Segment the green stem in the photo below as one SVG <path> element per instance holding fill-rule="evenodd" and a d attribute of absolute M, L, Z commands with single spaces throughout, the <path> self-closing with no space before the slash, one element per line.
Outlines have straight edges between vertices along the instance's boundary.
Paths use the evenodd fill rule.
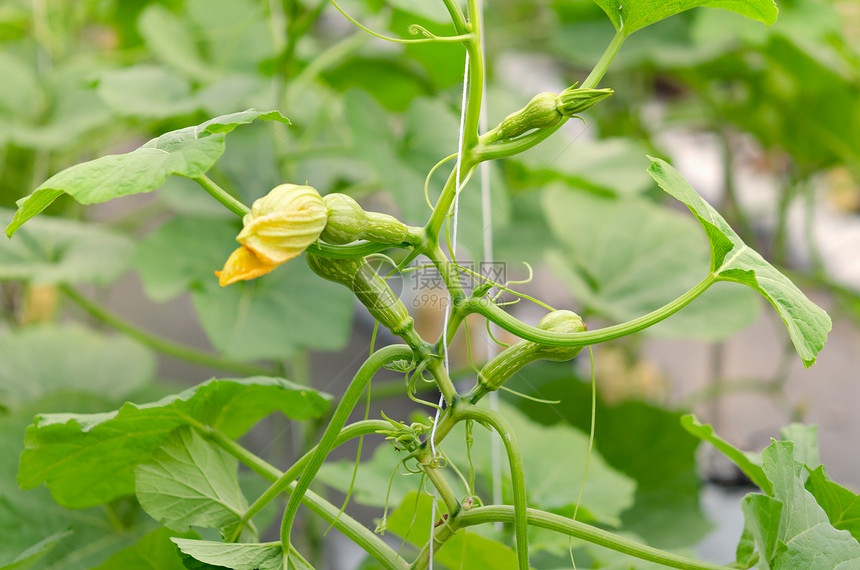
<path fill-rule="evenodd" d="M 444 5 L 448 11 L 454 25 L 455 29 L 457 35 L 464 35 L 468 33 L 466 21 L 463 13 L 460 7 L 455 0 L 443 0 Z"/>
<path fill-rule="evenodd" d="M 453 404 L 458 395 L 448 373 L 445 369 L 443 359 L 430 356 L 427 367 L 433 378 L 449 407 Z M 447 350 L 446 346 L 443 350 Z"/>
<path fill-rule="evenodd" d="M 621 47 L 627 36 L 622 30 L 618 30 L 610 43 L 590 73 L 584 81 L 581 88 L 588 89 L 596 88 L 602 78 L 605 74 Z"/>
<path fill-rule="evenodd" d="M 460 504 L 455 495 L 453 490 L 439 468 L 434 467 L 430 465 L 425 464 L 421 466 L 423 471 L 426 473 L 431 482 L 439 493 L 440 497 L 448 510 L 449 517 L 456 515 L 460 508 Z"/>
<path fill-rule="evenodd" d="M 288 556 L 292 523 L 303 497 L 325 459 L 330 452 L 349 416 L 371 378 L 386 363 L 400 359 L 409 360 L 413 358 L 413 350 L 405 345 L 390 345 L 372 354 L 363 364 L 348 387 L 312 456 L 299 479 L 286 507 L 281 528 L 281 542 L 286 558 Z"/>
<path fill-rule="evenodd" d="M 692 570 L 730 570 L 729 567 L 695 560 L 637 543 L 609 532 L 569 518 L 534 509 L 527 509 L 527 520 L 530 525 L 569 535 L 627 555 L 673 568 Z M 455 519 L 454 525 L 459 528 L 494 522 L 512 523 L 515 519 L 514 508 L 504 505 L 498 506 L 477 507 L 463 512 Z"/>
<path fill-rule="evenodd" d="M 388 570 L 406 570 L 410 565 L 378 536 L 348 515 L 340 513 L 340 509 L 310 490 L 305 490 L 302 494 L 301 502 L 313 512 L 332 525 L 347 538 L 361 547 Z M 255 455 L 219 431 L 192 420 L 190 422 L 203 436 L 219 446 L 252 470 L 271 482 L 276 481 L 285 474 L 261 458 Z M 295 494 L 296 483 L 292 483 L 282 491 L 291 495 Z"/>
<path fill-rule="evenodd" d="M 502 415 L 494 411 L 473 406 L 467 406 L 458 411 L 463 418 L 476 420 L 490 426 L 498 433 L 505 447 L 508 457 L 512 483 L 513 495 L 513 506 L 516 547 L 519 570 L 529 570 L 528 556 L 527 511 L 524 470 L 522 458 L 515 433 Z"/>
<path fill-rule="evenodd" d="M 261 495 L 250 505 L 241 518 L 235 535 L 229 542 L 235 540 L 241 530 L 242 526 L 248 522 L 276 497 L 287 489 L 302 472 L 316 450 L 316 445 L 297 461 L 285 472 Z M 335 440 L 333 449 L 350 440 L 360 436 L 375 433 L 381 430 L 390 429 L 391 425 L 386 420 L 367 420 L 354 423 L 344 428 Z"/>
<path fill-rule="evenodd" d="M 91 315 L 100 321 L 111 326 L 131 338 L 148 347 L 178 359 L 213 368 L 237 373 L 248 376 L 272 376 L 278 374 L 273 370 L 224 359 L 217 356 L 181 345 L 153 335 L 136 327 L 114 315 L 76 291 L 68 285 L 60 285 L 59 290 L 66 296 Z"/>
<path fill-rule="evenodd" d="M 490 145 L 479 144 L 473 149 L 472 156 L 474 163 L 510 157 L 523 152 L 541 143 L 560 129 L 567 120 L 565 117 L 563 120 L 553 127 L 539 130 L 510 141 L 498 142 Z M 620 49 L 627 36 L 619 30 L 613 38 L 591 72 L 580 87 L 586 89 L 596 88 Z"/>
<path fill-rule="evenodd" d="M 424 228 L 409 226 L 406 238 L 402 244 L 384 244 L 369 241 L 346 245 L 338 245 L 330 244 L 318 241 L 310 245 L 306 250 L 316 254 L 338 259 L 350 259 L 364 257 L 393 247 L 410 248 L 408 247 L 425 248 Z"/>
<path fill-rule="evenodd" d="M 459 304 L 457 315 L 459 319 L 470 313 L 480 314 L 499 326 L 523 339 L 553 346 L 584 346 L 608 341 L 635 333 L 651 326 L 667 318 L 687 305 L 699 296 L 719 279 L 710 273 L 706 278 L 678 298 L 658 309 L 636 319 L 620 324 L 580 333 L 559 333 L 547 331 L 525 324 L 504 311 L 485 297 L 477 298 L 471 296 Z"/>
<path fill-rule="evenodd" d="M 212 196 L 229 210 L 238 216 L 241 217 L 250 212 L 250 209 L 218 185 L 204 174 L 197 177 L 190 178 L 196 182 Z"/>

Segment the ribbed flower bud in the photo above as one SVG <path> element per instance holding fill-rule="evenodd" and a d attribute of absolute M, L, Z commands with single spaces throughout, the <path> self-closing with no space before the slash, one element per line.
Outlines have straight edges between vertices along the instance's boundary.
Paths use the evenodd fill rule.
<path fill-rule="evenodd" d="M 327 210 L 327 223 L 320 237 L 325 241 L 334 244 L 345 244 L 362 239 L 385 244 L 397 244 L 403 242 L 407 235 L 407 226 L 392 216 L 385 214 L 365 211 L 354 199 L 347 195 L 338 193 L 324 195 L 323 200 Z"/>
<path fill-rule="evenodd" d="M 253 203 L 251 212 L 243 216 L 243 228 L 236 240 L 252 251 L 264 263 L 272 265 L 280 264 L 298 255 L 318 239 L 326 224 L 327 214 L 322 198 L 313 187 L 290 184 L 283 184 L 276 187 L 266 195 Z"/>
<path fill-rule="evenodd" d="M 558 96 L 558 112 L 566 117 L 571 117 L 580 113 L 585 112 L 604 99 L 612 95 L 614 91 L 608 88 L 602 89 L 598 89 L 578 88 L 574 85 L 561 92 Z"/>

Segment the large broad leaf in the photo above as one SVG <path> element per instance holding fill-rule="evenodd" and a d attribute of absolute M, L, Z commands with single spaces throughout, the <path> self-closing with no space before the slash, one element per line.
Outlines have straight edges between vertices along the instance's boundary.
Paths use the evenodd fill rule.
<path fill-rule="evenodd" d="M 145 535 L 136 543 L 114 554 L 94 570 L 187 570 L 183 563 L 171 538 L 178 535 L 166 528 L 160 528 Z M 183 537 L 192 538 L 197 536 L 196 531 L 179 535 Z"/>
<path fill-rule="evenodd" d="M 695 456 L 699 441 L 684 431 L 679 424 L 680 413 L 633 401 L 611 406 L 598 401 L 595 440 L 595 448 L 610 466 L 631 478 L 636 483 L 635 504 L 622 514 L 623 528 L 635 532 L 651 545 L 666 548 L 675 548 L 696 544 L 711 528 L 699 505 L 701 483 L 697 473 Z M 535 397 L 563 402 L 554 406 L 520 398 L 509 398 L 537 424 L 551 425 L 566 421 L 582 430 L 589 430 L 591 417 L 589 384 L 573 375 L 569 365 L 536 363 L 517 374 L 508 384 L 511 388 Z"/>
<path fill-rule="evenodd" d="M 192 526 L 221 529 L 238 522 L 247 507 L 247 502 L 240 489 L 237 474 L 238 460 L 222 449 L 206 441 L 190 427 L 182 427 L 172 432 L 147 462 L 137 466 L 135 470 L 135 483 L 136 493 L 141 505 L 153 518 L 174 531 L 185 532 Z"/>
<path fill-rule="evenodd" d="M 18 239 L 12 241 L 0 240 L 0 280 L 25 280 L 36 284 L 77 283 L 110 284 L 122 275 L 128 267 L 128 258 L 133 245 L 127 238 L 107 230 L 72 220 L 46 217 L 36 220 L 20 233 Z M 14 218 L 11 211 L 0 208 L 0 224 L 7 224 Z"/>
<path fill-rule="evenodd" d="M 0 338 L 0 405 L 13 409 L 25 402 L 34 401 L 55 391 L 75 391 L 92 394 L 112 402 L 120 401 L 152 379 L 156 361 L 148 350 L 125 338 L 108 336 L 74 324 L 61 325 L 43 325 L 6 332 Z"/>
<path fill-rule="evenodd" d="M 236 246 L 235 238 L 239 229 L 232 220 L 219 220 L 185 217 L 178 217 L 167 222 L 147 237 L 134 254 L 134 265 L 139 269 L 146 293 L 156 301 L 168 300 L 190 289 L 193 293 L 193 303 L 201 324 L 213 345 L 231 358 L 242 359 L 270 358 L 279 359 L 288 357 L 299 347 L 327 350 L 337 350 L 347 342 L 351 329 L 354 299 L 346 288 L 319 278 L 310 271 L 302 259 L 296 259 L 278 268 L 272 273 L 254 281 L 238 283 L 224 288 L 219 287 L 213 272 L 221 267 L 229 254 Z"/>
<path fill-rule="evenodd" d="M 39 186 L 33 193 L 17 202 L 18 209 L 12 222 L 7 226 L 6 233 L 10 238 L 21 225 L 40 212 L 63 193 L 67 193 L 81 203 L 98 203 L 122 196 L 155 190 L 172 174 L 188 177 L 200 176 L 211 168 L 224 151 L 226 135 L 240 125 L 249 123 L 256 119 L 290 122 L 277 111 L 266 112 L 248 110 L 214 118 L 199 125 L 169 132 L 128 153 L 103 157 L 73 166 L 53 176 Z"/>
<path fill-rule="evenodd" d="M 693 415 L 686 415 L 681 418 L 681 424 L 690 434 L 710 443 L 734 462 L 737 467 L 755 484 L 766 493 L 771 493 L 772 486 L 762 470 L 760 454 L 740 450 L 714 433 L 713 427 L 707 424 L 703 424 Z"/>
<path fill-rule="evenodd" d="M 145 292 L 152 299 L 160 302 L 170 300 L 191 289 L 201 289 L 206 282 L 215 282 L 214 271 L 223 265 L 226 253 L 236 246 L 236 238 L 239 228 L 234 220 L 224 220 L 179 216 L 168 221 L 150 234 L 139 244 L 133 255 L 133 265 L 139 271 Z"/>
<path fill-rule="evenodd" d="M 707 247 L 694 223 L 682 215 L 642 199 L 615 199 L 553 185 L 545 191 L 543 198 L 544 215 L 563 250 L 554 250 L 547 257 L 550 266 L 561 279 L 575 300 L 589 310 L 616 321 L 630 320 L 657 309 L 680 295 L 700 281 L 707 271 Z M 731 336 L 755 321 L 761 305 L 754 292 L 729 286 L 712 289 L 683 310 L 649 330 L 653 334 L 673 337 L 718 340 Z"/>
<path fill-rule="evenodd" d="M 846 570 L 860 566 L 860 544 L 846 531 L 834 528 L 812 494 L 804 488 L 805 472 L 804 465 L 794 458 L 794 446 L 792 442 L 775 442 L 762 452 L 762 466 L 765 474 L 773 485 L 772 497 L 752 498 L 745 499 L 744 510 L 747 528 L 753 535 L 765 566 L 775 570 L 803 568 L 813 570 Z"/>
<path fill-rule="evenodd" d="M 457 533 L 434 552 L 434 560 L 448 568 L 491 568 L 495 570 L 517 569 L 516 552 L 509 546 L 477 534 L 466 529 Z M 387 529 L 395 533 L 417 546 L 423 546 L 430 538 L 430 526 L 432 511 L 432 498 L 424 493 L 417 495 L 413 492 L 406 496 L 400 505 L 390 516 L 387 521 Z M 445 509 L 444 504 L 438 500 L 436 507 L 437 519 L 441 519 Z"/>
<path fill-rule="evenodd" d="M 784 275 L 771 265 L 759 254 L 747 246 L 715 209 L 701 198 L 679 172 L 664 161 L 653 158 L 649 172 L 662 189 L 685 204 L 704 227 L 711 246 L 711 273 L 720 280 L 738 282 L 753 288 L 767 298 L 777 310 L 787 327 L 792 341 L 805 366 L 811 366 L 825 342 L 832 324 L 830 318 L 825 311 L 813 303 Z"/>
<path fill-rule="evenodd" d="M 9 563 L 0 566 L 0 570 L 23 570 L 32 566 L 44 557 L 55 548 L 57 544 L 73 533 L 69 530 L 65 530 L 53 534 L 30 547 Z"/>
<path fill-rule="evenodd" d="M 675 14 L 700 6 L 726 9 L 769 25 L 776 21 L 778 14 L 778 10 L 774 0 L 676 0 L 672 1 L 660 0 L 594 0 L 607 14 L 615 27 L 626 35 L 630 35 L 637 30 Z"/>
<path fill-rule="evenodd" d="M 201 324 L 213 345 L 226 356 L 237 359 L 271 358 L 276 359 L 289 357 L 299 347 L 323 350 L 340 350 L 349 339 L 355 303 L 353 297 L 345 287 L 321 279 L 310 271 L 303 259 L 296 259 L 281 266 L 262 278 L 220 288 L 213 274 L 208 285 L 193 293 L 193 303 Z M 224 259 L 229 253 L 228 249 L 224 254 Z"/>
<path fill-rule="evenodd" d="M 28 429 L 25 440 L 25 449 L 21 455 L 18 482 L 25 490 L 46 483 L 58 503 L 71 508 L 79 508 L 99 504 L 134 492 L 134 466 L 147 461 L 171 431 L 182 426 L 204 424 L 219 430 L 228 437 L 238 438 L 263 417 L 276 410 L 292 418 L 300 420 L 320 416 L 327 408 L 328 396 L 280 378 L 254 377 L 246 379 L 214 379 L 154 403 L 139 405 L 127 403 L 117 411 L 98 414 L 55 414 L 39 415 Z"/>

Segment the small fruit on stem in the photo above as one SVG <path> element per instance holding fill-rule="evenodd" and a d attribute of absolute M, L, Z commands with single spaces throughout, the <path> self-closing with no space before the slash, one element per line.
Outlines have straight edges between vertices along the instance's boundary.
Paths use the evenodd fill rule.
<path fill-rule="evenodd" d="M 405 240 L 408 232 L 407 226 L 394 217 L 386 214 L 366 211 L 350 196 L 339 193 L 324 195 L 323 200 L 327 210 L 327 223 L 320 237 L 324 241 L 334 244 L 345 244 L 362 239 L 385 244 L 399 244 Z"/>
<path fill-rule="evenodd" d="M 526 365 L 537 360 L 565 361 L 574 358 L 582 351 L 583 346 L 551 346 L 523 340 L 506 349 L 484 365 L 478 376 L 478 382 L 466 399 L 475 403 L 487 393 L 496 390 L 515 373 Z M 565 333 L 585 332 L 587 328 L 580 316 L 570 310 L 558 310 L 548 314 L 539 321 L 537 327 L 546 331 Z"/>

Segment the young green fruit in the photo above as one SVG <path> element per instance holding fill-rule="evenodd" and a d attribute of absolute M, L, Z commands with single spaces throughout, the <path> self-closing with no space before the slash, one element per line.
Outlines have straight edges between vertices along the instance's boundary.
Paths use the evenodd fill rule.
<path fill-rule="evenodd" d="M 515 138 L 533 129 L 549 128 L 555 126 L 562 120 L 563 116 L 557 109 L 558 102 L 555 93 L 543 92 L 533 97 L 525 107 L 507 116 L 495 130 L 495 139 L 499 140 Z"/>
<path fill-rule="evenodd" d="M 508 348 L 486 363 L 478 376 L 478 383 L 467 398 L 475 403 L 488 392 L 496 390 L 514 374 L 526 365 L 537 360 L 565 361 L 573 358 L 581 352 L 583 347 L 579 346 L 556 346 L 546 345 L 524 340 Z M 587 328 L 580 316 L 570 310 L 558 310 L 548 314 L 539 321 L 537 327 L 546 331 L 565 333 L 585 332 Z"/>
<path fill-rule="evenodd" d="M 362 239 L 385 244 L 398 244 L 403 242 L 407 235 L 407 226 L 392 216 L 386 214 L 366 211 L 350 196 L 339 193 L 334 193 L 323 196 L 323 201 L 327 210 L 327 223 L 320 237 L 325 241 L 334 244 L 345 244 Z"/>
<path fill-rule="evenodd" d="M 350 289 L 375 319 L 388 328 L 395 334 L 402 335 L 413 330 L 413 321 L 404 305 L 385 282 L 363 258 L 350 258 L 344 259 L 332 258 L 307 252 L 306 256 L 309 267 L 319 276 L 345 286 Z"/>

